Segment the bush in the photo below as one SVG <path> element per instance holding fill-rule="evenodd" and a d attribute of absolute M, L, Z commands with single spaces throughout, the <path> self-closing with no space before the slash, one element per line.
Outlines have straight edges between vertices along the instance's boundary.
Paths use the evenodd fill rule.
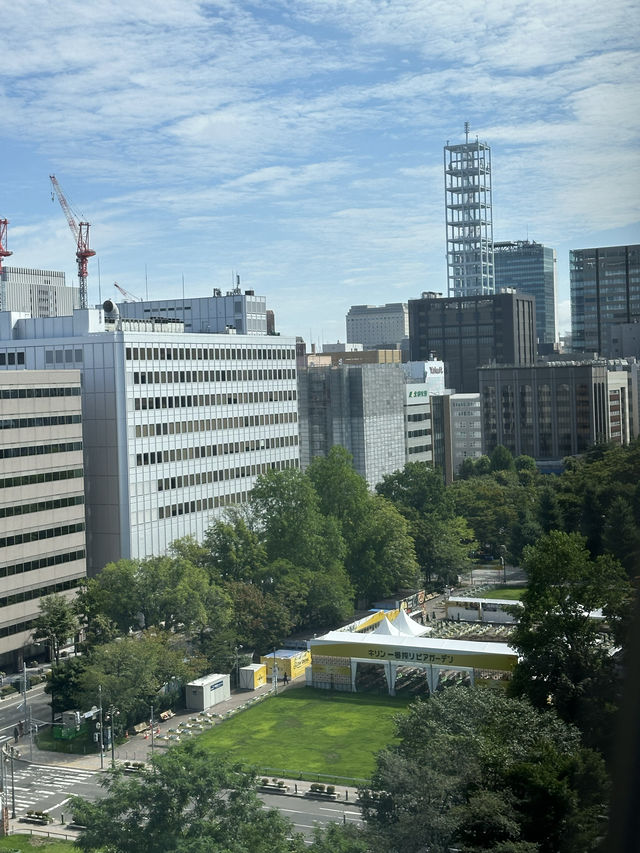
<path fill-rule="evenodd" d="M 264 786 L 265 786 L 269 784 L 269 779 L 265 777 L 262 777 L 261 780 L 261 785 Z"/>
<path fill-rule="evenodd" d="M 327 794 L 335 794 L 335 792 L 336 790 L 334 785 L 327 785 L 326 790 Z"/>
<path fill-rule="evenodd" d="M 31 687 L 35 686 L 38 684 L 42 683 L 45 679 L 43 676 L 39 675 L 33 675 L 29 677 L 29 682 Z"/>

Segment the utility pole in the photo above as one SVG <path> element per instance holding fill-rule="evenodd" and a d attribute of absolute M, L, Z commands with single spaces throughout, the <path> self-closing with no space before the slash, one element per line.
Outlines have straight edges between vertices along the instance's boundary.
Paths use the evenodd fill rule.
<path fill-rule="evenodd" d="M 155 725 L 154 718 L 154 707 L 155 706 L 151 705 L 151 754 L 152 762 L 153 764 L 154 752 L 154 729 Z M 155 772 L 155 765 L 154 767 L 154 774 Z"/>
<path fill-rule="evenodd" d="M 98 688 L 99 694 L 99 734 L 100 756 L 100 764 L 101 770 L 104 769 L 104 749 L 103 726 L 103 717 L 102 694 L 102 687 L 100 684 Z"/>
<path fill-rule="evenodd" d="M 12 813 L 11 815 L 12 819 L 16 819 L 15 802 L 15 795 L 14 772 L 14 747 L 10 747 L 11 774 L 12 796 Z"/>

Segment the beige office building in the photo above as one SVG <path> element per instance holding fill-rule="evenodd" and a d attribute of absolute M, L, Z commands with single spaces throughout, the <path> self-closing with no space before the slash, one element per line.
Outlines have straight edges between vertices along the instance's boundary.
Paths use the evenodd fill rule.
<path fill-rule="evenodd" d="M 86 576 L 84 490 L 80 372 L 76 370 L 17 370 L 0 370 L 0 669 L 8 670 L 19 666 L 36 651 L 32 643 L 33 620 L 39 613 L 39 604 L 42 597 L 56 593 L 71 597 L 82 578 Z"/>

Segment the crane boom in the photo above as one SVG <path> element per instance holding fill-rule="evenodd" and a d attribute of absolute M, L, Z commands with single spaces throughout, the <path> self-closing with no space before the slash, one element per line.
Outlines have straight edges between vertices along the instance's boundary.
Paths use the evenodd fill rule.
<path fill-rule="evenodd" d="M 97 253 L 89 247 L 89 235 L 90 223 L 85 221 L 77 223 L 73 213 L 55 176 L 50 174 L 50 179 L 53 189 L 67 220 L 68 224 L 76 242 L 76 256 L 80 293 L 80 305 L 82 309 L 88 307 L 88 291 L 87 287 L 88 267 L 88 259 Z"/>
<path fill-rule="evenodd" d="M 114 282 L 114 286 L 122 295 L 125 299 L 125 301 L 129 301 L 140 302 L 145 301 L 140 297 L 136 296 L 126 290 L 122 287 L 116 282 Z"/>
<path fill-rule="evenodd" d="M 7 242 L 7 227 L 10 222 L 6 219 L 0 219 L 0 275 L 2 272 L 2 259 L 11 256 L 13 253 L 6 248 Z"/>

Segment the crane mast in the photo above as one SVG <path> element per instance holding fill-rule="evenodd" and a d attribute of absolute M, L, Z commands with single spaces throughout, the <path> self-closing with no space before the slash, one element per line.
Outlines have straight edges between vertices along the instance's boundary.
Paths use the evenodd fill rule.
<path fill-rule="evenodd" d="M 57 180 L 55 175 L 50 175 L 51 184 L 66 218 L 71 231 L 76 241 L 76 255 L 80 293 L 80 308 L 88 308 L 88 290 L 87 286 L 88 268 L 88 259 L 96 254 L 89 246 L 89 235 L 90 223 L 85 221 L 77 222 Z"/>
<path fill-rule="evenodd" d="M 6 219 L 0 219 L 0 275 L 2 272 L 2 259 L 11 256 L 13 253 L 6 248 L 7 242 L 7 227 L 10 222 Z"/>

